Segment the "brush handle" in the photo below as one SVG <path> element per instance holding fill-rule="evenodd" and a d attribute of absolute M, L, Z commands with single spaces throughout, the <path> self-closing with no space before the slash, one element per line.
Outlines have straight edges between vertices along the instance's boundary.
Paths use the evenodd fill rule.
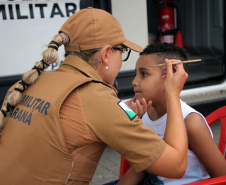
<path fill-rule="evenodd" d="M 175 64 L 184 63 L 188 63 L 199 62 L 202 60 L 200 59 L 196 59 L 194 60 L 189 60 L 177 62 L 173 62 L 172 65 Z M 163 66 L 166 64 L 164 63 L 160 64 L 154 65 L 148 66 L 150 67 L 159 66 Z"/>

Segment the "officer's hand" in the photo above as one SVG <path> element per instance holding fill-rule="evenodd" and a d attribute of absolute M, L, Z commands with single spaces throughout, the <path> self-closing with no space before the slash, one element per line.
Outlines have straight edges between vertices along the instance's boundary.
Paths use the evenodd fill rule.
<path fill-rule="evenodd" d="M 188 75 L 185 71 L 182 63 L 174 64 L 173 65 L 170 63 L 175 62 L 180 62 L 180 60 L 170 60 L 166 59 L 165 62 L 166 62 L 166 66 L 162 69 L 164 69 L 164 75 L 161 77 L 166 78 L 165 83 L 166 95 L 169 96 L 177 96 L 179 97 L 181 90 L 182 90 L 186 80 L 187 80 L 188 76 Z"/>

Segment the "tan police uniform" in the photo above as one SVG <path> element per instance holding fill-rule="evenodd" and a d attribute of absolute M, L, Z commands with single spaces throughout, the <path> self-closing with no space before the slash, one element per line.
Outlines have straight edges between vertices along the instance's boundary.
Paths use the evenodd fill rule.
<path fill-rule="evenodd" d="M 165 148 L 165 142 L 148 128 L 144 126 L 140 118 L 139 118 L 117 98 L 116 91 L 113 87 L 103 82 L 100 77 L 91 66 L 81 59 L 75 56 L 68 56 L 60 68 L 52 72 L 45 72 L 38 78 L 37 82 L 30 87 L 23 94 L 23 98 L 20 104 L 16 106 L 13 112 L 5 119 L 6 123 L 1 139 L 0 152 L 0 184 L 9 185 L 44 185 L 61 184 L 88 185 L 92 178 L 100 158 L 107 144 L 117 151 L 138 171 L 144 170 L 160 157 Z M 67 96 L 73 94 L 76 99 L 74 111 L 66 106 Z M 72 114 L 74 120 L 69 120 Z M 66 114 L 68 109 L 70 114 Z M 71 131 L 69 124 L 71 121 Z"/>

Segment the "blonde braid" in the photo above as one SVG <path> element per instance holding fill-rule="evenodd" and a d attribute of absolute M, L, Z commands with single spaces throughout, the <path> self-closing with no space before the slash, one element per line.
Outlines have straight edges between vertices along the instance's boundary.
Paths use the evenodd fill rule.
<path fill-rule="evenodd" d="M 2 108 L 0 112 L 0 135 L 3 129 L 4 125 L 4 123 L 3 118 L 7 116 L 8 112 L 12 111 L 17 104 L 21 101 L 22 97 L 22 92 L 27 89 L 29 85 L 34 84 L 37 80 L 39 76 L 42 72 L 43 70 L 48 68 L 48 66 L 56 61 L 57 61 L 58 57 L 58 47 L 69 42 L 69 39 L 67 35 L 63 33 L 57 35 L 55 35 L 45 51 L 42 54 L 43 60 L 39 61 L 41 62 L 36 62 L 34 67 L 23 75 L 21 82 L 16 85 L 14 90 L 12 92 L 8 97 L 6 101 L 8 102 L 2 107 Z"/>

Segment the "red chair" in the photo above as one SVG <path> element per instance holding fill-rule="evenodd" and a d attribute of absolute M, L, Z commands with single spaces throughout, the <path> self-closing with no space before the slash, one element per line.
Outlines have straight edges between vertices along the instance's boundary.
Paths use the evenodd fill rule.
<path fill-rule="evenodd" d="M 221 127 L 219 143 L 219 149 L 224 156 L 226 160 L 225 150 L 226 140 L 226 106 L 224 106 L 220 108 L 211 113 L 207 116 L 206 117 L 207 123 L 208 121 L 209 126 L 212 126 L 216 121 L 220 120 L 221 122 Z"/>
<path fill-rule="evenodd" d="M 121 158 L 120 169 L 119 178 L 122 178 L 123 176 L 127 171 L 130 167 L 131 165 L 128 163 L 129 162 L 122 157 Z"/>
<path fill-rule="evenodd" d="M 206 117 L 207 123 L 208 121 L 209 126 L 212 126 L 216 121 L 220 120 L 221 122 L 221 127 L 219 145 L 219 150 L 221 151 L 225 158 L 226 159 L 225 147 L 226 143 L 226 106 L 224 106 L 220 108 L 211 113 L 207 116 Z M 185 185 L 226 185 L 226 176 L 220 176 L 222 177 L 218 177 L 204 180 L 187 184 Z M 122 157 L 121 156 L 121 161 L 119 177 L 120 178 L 123 176 L 130 167 L 130 164 Z"/>

